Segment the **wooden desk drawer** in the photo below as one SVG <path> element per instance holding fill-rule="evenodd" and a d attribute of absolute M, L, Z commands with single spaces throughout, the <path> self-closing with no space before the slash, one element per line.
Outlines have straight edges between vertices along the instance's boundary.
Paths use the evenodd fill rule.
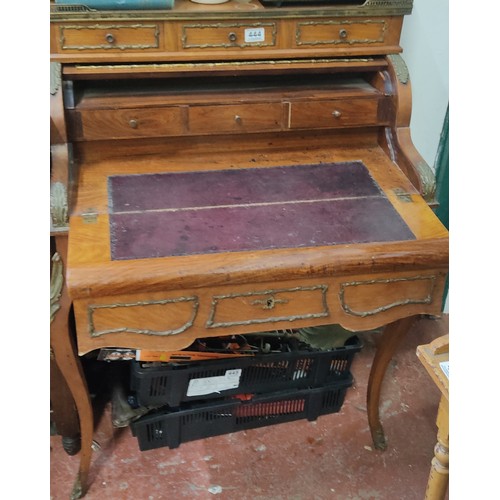
<path fill-rule="evenodd" d="M 138 24 L 116 23 L 104 24 L 63 25 L 59 26 L 59 46 L 61 51 L 76 51 L 80 52 L 93 51 L 112 51 L 137 50 L 141 51 L 148 50 L 158 50 L 160 47 L 160 41 L 161 29 L 159 24 L 151 23 Z"/>
<path fill-rule="evenodd" d="M 124 333 L 131 333 L 156 336 L 176 335 L 186 331 L 194 324 L 200 302 L 196 296 L 181 296 L 177 298 L 154 298 L 129 302 L 119 301 L 107 303 L 89 304 L 87 308 L 89 333 L 91 338 L 101 337 L 109 334 Z"/>
<path fill-rule="evenodd" d="M 387 24 L 385 20 L 381 19 L 368 19 L 359 21 L 343 20 L 325 20 L 297 22 L 295 34 L 295 41 L 297 46 L 311 48 L 311 46 L 329 46 L 367 44 L 383 44 L 385 40 L 385 36 L 387 29 Z"/>
<path fill-rule="evenodd" d="M 282 129 L 283 105 L 278 102 L 276 103 L 240 104 L 235 105 L 193 106 L 189 108 L 189 129 L 191 133 L 209 133 L 211 134 L 236 132 L 278 131 Z"/>
<path fill-rule="evenodd" d="M 253 325 L 269 323 L 271 328 L 273 323 L 283 321 L 293 322 L 298 320 L 328 317 L 329 313 L 327 298 L 328 285 L 306 286 L 291 288 L 259 290 L 242 293 L 238 293 L 213 296 L 212 305 L 209 318 L 206 325 L 207 328 L 230 327 L 240 325 Z"/>
<path fill-rule="evenodd" d="M 224 22 L 222 23 L 206 23 L 186 24 L 181 26 L 181 47 L 184 49 L 217 49 L 271 47 L 275 47 L 277 43 L 277 22 Z"/>
<path fill-rule="evenodd" d="M 385 312 L 404 307 L 421 306 L 426 306 L 436 302 L 437 276 L 433 275 L 410 276 L 373 279 L 363 279 L 344 282 L 340 284 L 339 298 L 343 311 L 349 315 L 364 318 L 378 315 Z"/>
<path fill-rule="evenodd" d="M 159 137 L 171 135 L 180 135 L 184 133 L 184 128 L 181 107 L 171 106 L 173 107 L 110 110 L 88 110 L 80 112 L 81 122 L 81 138 L 85 140 L 116 139 L 151 137 Z"/>
<path fill-rule="evenodd" d="M 378 111 L 379 99 L 370 99 L 360 98 L 358 99 L 321 100 L 298 102 L 292 102 L 290 106 L 289 128 L 293 129 L 300 128 L 322 128 L 339 127 L 363 125 L 375 125 L 379 123 L 378 116 Z"/>

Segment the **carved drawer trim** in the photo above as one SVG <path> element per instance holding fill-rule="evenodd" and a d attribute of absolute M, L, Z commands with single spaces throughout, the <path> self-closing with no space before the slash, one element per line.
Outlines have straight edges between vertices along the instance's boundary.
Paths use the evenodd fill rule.
<path fill-rule="evenodd" d="M 282 321 L 291 321 L 316 318 L 329 317 L 330 313 L 327 300 L 328 285 L 318 285 L 289 288 L 271 289 L 259 291 L 253 291 L 242 293 L 233 293 L 213 296 L 209 317 L 206 323 L 206 328 L 214 328 L 269 323 L 274 323 Z M 232 319 L 228 319 L 231 315 L 231 302 L 233 302 L 234 308 L 237 312 Z M 220 319 L 221 315 L 227 319 Z M 304 305 L 307 299 L 308 305 Z"/>
<path fill-rule="evenodd" d="M 345 20 L 341 21 L 335 20 L 327 21 L 310 21 L 298 22 L 296 26 L 295 39 L 297 46 L 339 45 L 369 44 L 374 43 L 383 43 L 387 29 L 387 24 L 385 20 L 363 20 L 355 21 Z M 322 34 L 317 32 L 318 27 L 331 27 L 338 28 L 338 33 L 336 37 L 329 33 L 327 38 L 321 38 Z M 306 30 L 311 28 L 315 30 L 315 36 L 308 41 L 303 40 Z M 377 36 L 369 37 L 366 36 L 366 27 L 379 28 L 375 32 Z M 356 30 L 365 34 L 363 38 L 357 37 Z M 349 34 L 349 29 L 355 29 L 354 36 Z"/>
<path fill-rule="evenodd" d="M 226 48 L 265 47 L 275 47 L 277 38 L 277 23 L 273 22 L 267 22 L 247 23 L 238 22 L 234 23 L 212 23 L 208 24 L 204 23 L 182 25 L 181 40 L 182 49 L 189 49 L 196 48 L 200 49 L 211 48 L 215 49 Z M 271 28 L 271 37 L 270 41 L 248 42 L 244 42 L 244 30 L 251 28 L 264 28 L 267 32 L 266 28 Z M 205 43 L 189 42 L 189 30 L 196 31 L 207 30 L 207 34 L 212 33 L 219 33 L 221 37 L 227 38 L 227 40 L 213 41 L 209 41 Z M 229 38 L 232 33 L 235 37 L 234 42 Z"/>
<path fill-rule="evenodd" d="M 339 297 L 342 308 L 346 313 L 354 316 L 363 317 L 372 316 L 387 311 L 396 307 L 411 305 L 427 305 L 432 303 L 434 299 L 434 293 L 436 282 L 436 276 L 430 275 L 428 276 L 415 276 L 396 278 L 378 279 L 363 281 L 357 281 L 341 283 L 340 288 Z M 363 287 L 373 288 L 372 295 L 378 295 L 380 298 L 380 292 L 384 285 L 388 286 L 388 291 L 392 285 L 401 289 L 407 288 L 406 295 L 403 294 L 401 299 L 393 300 L 385 304 L 365 310 L 356 310 L 346 296 L 349 290 L 359 286 L 358 291 Z M 416 282 L 420 282 L 418 289 L 414 286 Z M 376 289 L 378 284 L 378 291 Z"/>
<path fill-rule="evenodd" d="M 189 296 L 169 299 L 141 301 L 133 302 L 123 302 L 107 304 L 90 304 L 87 309 L 89 330 L 90 336 L 93 338 L 99 337 L 103 335 L 117 333 L 128 333 L 157 336 L 163 336 L 176 335 L 184 332 L 193 326 L 199 307 L 199 299 L 195 296 Z M 110 321 L 109 313 L 115 310 L 123 309 L 123 318 L 128 314 L 132 314 L 132 320 L 137 320 L 137 323 L 147 323 L 146 316 L 150 311 L 153 306 L 157 309 L 165 307 L 171 307 L 170 315 L 177 319 L 176 324 L 169 328 L 163 330 L 159 330 L 150 328 L 140 328 L 123 325 L 118 327 L 118 321 L 114 321 L 117 327 L 99 329 L 95 324 L 100 322 L 109 323 Z M 176 306 L 185 303 L 189 303 L 191 307 L 182 309 Z"/>
<path fill-rule="evenodd" d="M 80 51 L 89 50 L 135 50 L 158 49 L 160 46 L 160 29 L 158 24 L 96 24 L 94 25 L 63 25 L 59 27 L 59 43 L 62 50 L 76 50 Z M 97 32 L 101 31 L 103 35 L 102 43 L 73 43 L 67 41 L 69 37 L 71 41 L 71 30 L 83 33 L 88 32 L 90 40 Z M 122 35 L 125 41 L 119 41 L 115 43 L 111 41 L 106 41 L 106 35 L 111 35 L 113 38 L 115 34 L 121 31 L 132 30 L 133 37 L 126 33 Z M 140 36 L 147 33 L 152 41 L 149 43 L 140 42 L 134 38 L 138 35 Z"/>

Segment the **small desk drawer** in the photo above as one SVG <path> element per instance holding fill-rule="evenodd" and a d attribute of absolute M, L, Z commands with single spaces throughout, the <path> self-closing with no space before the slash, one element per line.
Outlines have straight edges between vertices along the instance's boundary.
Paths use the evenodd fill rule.
<path fill-rule="evenodd" d="M 180 135 L 184 133 L 184 127 L 182 117 L 182 107 L 173 107 L 110 110 L 87 110 L 81 112 L 81 135 L 84 140 L 139 138 L 146 137 L 159 137 L 173 135 Z"/>
<path fill-rule="evenodd" d="M 224 133 L 253 132 L 261 131 L 282 130 L 283 105 L 278 102 L 276 103 L 265 103 L 250 104 L 193 106 L 189 108 L 189 129 L 190 133 L 207 133 L 211 134 Z"/>
<path fill-rule="evenodd" d="M 354 21 L 346 20 L 324 20 L 297 22 L 295 36 L 296 45 L 299 47 L 324 46 L 352 45 L 365 44 L 383 44 L 385 40 L 385 36 L 387 29 L 387 24 L 385 20 L 376 20 L 369 19 L 365 20 Z"/>
<path fill-rule="evenodd" d="M 111 23 L 109 24 L 85 24 L 63 25 L 59 26 L 59 42 L 60 50 L 65 51 L 76 51 L 80 52 L 91 51 L 111 51 L 136 50 L 156 50 L 160 48 L 160 40 L 161 30 L 159 24 L 150 23 L 140 24 Z"/>
<path fill-rule="evenodd" d="M 378 99 L 372 99 L 361 98 L 357 99 L 321 100 L 298 102 L 292 102 L 290 106 L 289 124 L 289 128 L 293 129 L 302 128 L 323 128 L 366 125 L 375 125 L 379 123 L 378 116 Z"/>
<path fill-rule="evenodd" d="M 339 295 L 341 307 L 348 315 L 363 318 L 377 315 L 393 309 L 400 309 L 404 307 L 423 306 L 433 304 L 438 296 L 437 275 L 418 275 L 411 276 L 384 278 L 350 281 L 341 283 Z"/>
<path fill-rule="evenodd" d="M 237 22 L 229 23 L 206 23 L 186 24 L 181 27 L 181 47 L 184 49 L 217 49 L 240 48 L 271 47 L 275 47 L 277 43 L 277 22 L 260 22 L 256 23 L 246 22 Z"/>
<path fill-rule="evenodd" d="M 209 318 L 206 325 L 207 328 L 230 327 L 240 325 L 264 324 L 269 323 L 270 327 L 276 322 L 287 321 L 291 324 L 299 319 L 326 318 L 330 315 L 327 300 L 328 285 L 305 286 L 292 288 L 274 289 L 212 296 L 212 304 Z"/>
<path fill-rule="evenodd" d="M 199 304 L 198 296 L 188 296 L 186 297 L 142 300 L 126 302 L 121 301 L 106 303 L 91 304 L 87 305 L 88 328 L 91 339 L 112 334 L 119 334 L 132 333 L 153 336 L 166 336 L 179 334 L 188 330 L 194 324 Z"/>

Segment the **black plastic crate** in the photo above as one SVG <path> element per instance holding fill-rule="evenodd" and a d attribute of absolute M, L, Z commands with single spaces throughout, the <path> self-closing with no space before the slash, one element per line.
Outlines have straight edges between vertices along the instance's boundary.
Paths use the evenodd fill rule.
<path fill-rule="evenodd" d="M 245 357 L 209 360 L 186 363 L 166 363 L 160 366 L 153 363 L 132 362 L 131 375 L 131 388 L 135 393 L 139 406 L 155 406 L 162 405 L 177 406 L 182 402 L 193 401 L 210 398 L 219 398 L 244 392 L 258 393 L 276 391 L 294 388 L 317 387 L 338 380 L 349 378 L 351 364 L 355 354 L 362 348 L 361 343 L 357 337 L 353 337 L 352 344 L 328 350 L 304 348 L 295 351 L 263 354 Z"/>
<path fill-rule="evenodd" d="M 137 437 L 140 450 L 143 451 L 163 447 L 176 448 L 182 443 L 199 439 L 255 428 L 303 419 L 312 421 L 323 415 L 338 412 L 343 404 L 347 388 L 352 385 L 352 375 L 320 388 L 296 389 L 265 394 L 256 395 L 250 400 L 242 400 L 235 397 L 222 401 L 216 400 L 209 402 L 187 404 L 180 408 L 159 410 L 139 419 L 131 424 L 132 434 Z"/>

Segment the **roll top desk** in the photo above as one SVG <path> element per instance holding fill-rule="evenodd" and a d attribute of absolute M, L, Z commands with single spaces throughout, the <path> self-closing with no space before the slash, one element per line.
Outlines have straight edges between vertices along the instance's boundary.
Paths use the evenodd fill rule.
<path fill-rule="evenodd" d="M 383 327 L 368 383 L 368 418 L 375 446 L 384 450 L 385 439 L 378 412 L 381 383 L 387 366 L 401 338 L 417 314 L 439 315 L 448 263 L 448 233 L 434 214 L 434 179 L 432 171 L 413 146 L 410 135 L 411 86 L 399 43 L 404 15 L 411 13 L 412 0 L 329 3 L 260 3 L 256 0 L 233 0 L 219 5 L 203 5 L 180 0 L 166 10 L 94 11 L 87 8 L 51 4 L 51 221 L 55 251 L 52 259 L 51 352 L 72 393 L 79 416 L 81 435 L 80 470 L 72 497 L 86 493 L 93 429 L 92 409 L 79 356 L 103 347 L 162 350 L 184 349 L 196 338 L 338 323 L 353 332 Z M 73 315 L 76 326 L 75 347 L 71 326 Z"/>

